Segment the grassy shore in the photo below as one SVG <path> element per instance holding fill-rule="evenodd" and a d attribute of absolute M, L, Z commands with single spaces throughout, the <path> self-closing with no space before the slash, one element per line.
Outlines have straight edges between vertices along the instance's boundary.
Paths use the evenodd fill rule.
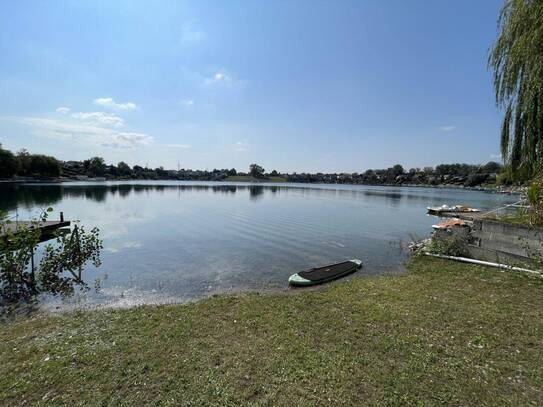
<path fill-rule="evenodd" d="M 542 405 L 543 398 L 543 281 L 532 277 L 475 266 L 426 258 L 414 260 L 404 275 L 355 278 L 315 290 L 298 290 L 294 293 L 225 295 L 183 305 L 147 306 L 124 310 L 80 312 L 58 316 L 38 317 L 6 323 L 0 327 L 0 404 L 113 404 L 232 405 L 249 404 L 266 405 L 369 404 Z"/>
<path fill-rule="evenodd" d="M 281 182 L 286 182 L 286 179 L 280 176 L 272 177 L 256 178 L 251 176 L 245 175 L 247 176 L 240 176 L 236 175 L 238 176 L 230 176 L 225 179 L 225 181 L 230 182 L 276 182 L 274 183 Z"/>

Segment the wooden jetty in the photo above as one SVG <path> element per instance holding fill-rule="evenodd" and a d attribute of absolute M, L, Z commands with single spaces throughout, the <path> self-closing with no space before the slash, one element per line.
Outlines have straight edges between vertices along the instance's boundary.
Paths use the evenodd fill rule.
<path fill-rule="evenodd" d="M 29 228 L 39 228 L 42 234 L 47 234 L 51 233 L 56 230 L 61 228 L 70 226 L 71 222 L 69 221 L 42 221 L 38 222 L 24 221 L 13 221 L 12 223 L 6 224 L 1 232 L 3 234 L 13 233 L 17 233 L 17 231 L 23 230 Z"/>
<path fill-rule="evenodd" d="M 56 221 L 23 221 L 17 220 L 6 223 L 3 226 L 0 230 L 0 238 L 9 234 L 15 234 L 23 230 L 30 228 L 37 228 L 40 230 L 42 238 L 50 238 L 56 230 L 60 230 L 71 225 L 71 221 L 65 221 L 62 211 L 60 215 L 60 220 Z"/>

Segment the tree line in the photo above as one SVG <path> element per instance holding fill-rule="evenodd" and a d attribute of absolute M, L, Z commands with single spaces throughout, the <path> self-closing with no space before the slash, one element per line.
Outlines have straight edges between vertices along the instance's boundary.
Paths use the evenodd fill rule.
<path fill-rule="evenodd" d="M 115 165 L 106 163 L 102 157 L 93 157 L 83 161 L 60 161 L 53 157 L 39 154 L 30 154 L 27 150 L 22 150 L 15 154 L 0 147 L 0 178 L 9 179 L 15 176 L 42 179 L 62 177 L 72 179 L 101 178 L 118 180 L 129 179 L 222 181 L 234 176 L 248 177 L 259 179 L 263 181 L 280 178 L 290 182 L 337 183 L 386 184 L 455 184 L 467 186 L 476 186 L 487 183 L 507 183 L 508 179 L 502 165 L 492 161 L 482 165 L 464 164 L 466 163 L 441 164 L 435 167 L 413 168 L 406 170 L 400 163 L 385 169 L 369 169 L 362 173 L 280 173 L 275 170 L 268 172 L 259 164 L 251 164 L 247 172 L 239 172 L 235 169 L 194 170 L 190 169 L 167 170 L 162 167 L 150 168 L 137 165 L 131 166 L 122 161 Z"/>

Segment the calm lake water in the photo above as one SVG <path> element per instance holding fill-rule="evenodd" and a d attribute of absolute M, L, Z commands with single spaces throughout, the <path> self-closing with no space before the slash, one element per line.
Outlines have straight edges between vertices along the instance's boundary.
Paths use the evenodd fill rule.
<path fill-rule="evenodd" d="M 0 209 L 25 220 L 38 214 L 40 208 L 55 207 L 51 219 L 58 219 L 58 211 L 63 211 L 67 220 L 79 219 L 89 229 L 98 225 L 104 242 L 103 265 L 98 269 L 89 266 L 84 277 L 91 288 L 99 278 L 101 289 L 80 294 L 61 304 L 59 300 L 45 302 L 52 308 L 103 304 L 121 306 L 144 303 L 177 302 L 226 291 L 247 289 L 264 290 L 287 287 L 288 276 L 303 269 L 352 258 L 360 258 L 365 266 L 357 275 L 399 271 L 408 254 L 404 248 L 408 241 L 428 236 L 436 219 L 425 214 L 425 207 L 446 204 L 457 204 L 486 209 L 515 201 L 516 197 L 480 192 L 445 189 L 335 185 L 279 184 L 237 184 L 194 182 L 113 182 L 109 183 L 77 183 L 0 186 Z"/>

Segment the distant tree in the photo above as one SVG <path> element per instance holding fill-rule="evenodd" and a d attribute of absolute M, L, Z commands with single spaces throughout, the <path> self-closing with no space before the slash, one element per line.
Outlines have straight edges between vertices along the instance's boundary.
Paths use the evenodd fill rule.
<path fill-rule="evenodd" d="M 404 174 L 404 169 L 402 165 L 398 164 L 397 164 L 392 167 L 392 175 L 395 176 L 401 175 Z"/>
<path fill-rule="evenodd" d="M 263 176 L 265 169 L 257 164 L 251 164 L 249 168 L 250 170 L 249 172 L 251 176 L 252 176 L 256 178 L 260 178 Z"/>
<path fill-rule="evenodd" d="M 155 169 L 155 171 L 156 175 L 160 178 L 167 178 L 168 176 L 168 172 L 161 166 Z"/>
<path fill-rule="evenodd" d="M 426 166 L 428 167 L 424 167 L 422 171 L 423 171 L 425 175 L 432 175 L 434 172 L 434 168 L 432 167 Z"/>
<path fill-rule="evenodd" d="M 499 173 L 502 169 L 503 168 L 501 164 L 497 162 L 491 161 L 481 167 L 484 173 Z"/>
<path fill-rule="evenodd" d="M 474 173 L 469 175 L 464 183 L 464 186 L 471 187 L 475 186 L 480 185 L 486 181 L 488 177 L 488 174 L 480 174 Z"/>
<path fill-rule="evenodd" d="M 20 166 L 20 168 L 19 173 L 24 176 L 28 176 L 32 175 L 31 170 L 32 155 L 25 149 L 21 149 L 17 154 L 17 158 L 19 162 Z"/>
<path fill-rule="evenodd" d="M 144 170 L 144 168 L 138 165 L 134 165 L 133 168 L 133 172 L 135 176 L 139 177 L 143 174 Z"/>
<path fill-rule="evenodd" d="M 237 172 L 235 168 L 233 168 L 228 171 L 228 176 L 236 176 L 237 174 Z"/>
<path fill-rule="evenodd" d="M 114 165 L 107 165 L 105 170 L 106 174 L 112 176 L 112 177 L 116 177 L 119 175 L 118 170 L 118 168 Z"/>
<path fill-rule="evenodd" d="M 30 156 L 31 159 L 30 164 L 30 170 L 32 174 L 36 176 L 57 177 L 60 175 L 60 165 L 58 161 L 53 157 L 44 155 L 34 155 L 36 154 Z"/>
<path fill-rule="evenodd" d="M 438 175 L 446 175 L 450 174 L 450 170 L 451 166 L 448 164 L 441 164 L 437 166 L 436 165 L 435 172 Z"/>
<path fill-rule="evenodd" d="M 512 171 L 526 177 L 530 177 L 543 170 L 543 62 L 542 58 L 543 42 L 543 2 L 539 0 L 506 0 L 500 12 L 498 20 L 498 36 L 489 54 L 488 65 L 493 71 L 493 79 L 497 106 L 505 109 L 501 132 L 501 150 L 504 161 Z"/>
<path fill-rule="evenodd" d="M 6 150 L 0 148 L 0 178 L 10 178 L 17 174 L 20 167 L 19 162 L 15 156 L 10 151 Z"/>
<path fill-rule="evenodd" d="M 279 173 L 275 170 L 274 170 L 270 173 L 270 177 L 271 176 L 275 177 L 279 175 Z"/>
<path fill-rule="evenodd" d="M 85 161 L 84 162 L 85 168 L 88 175 L 92 177 L 100 177 L 105 175 L 106 167 L 103 157 L 94 157 L 90 159 Z"/>
<path fill-rule="evenodd" d="M 130 176 L 132 175 L 132 171 L 129 165 L 122 161 L 118 163 L 117 168 L 118 174 L 121 176 Z"/>

